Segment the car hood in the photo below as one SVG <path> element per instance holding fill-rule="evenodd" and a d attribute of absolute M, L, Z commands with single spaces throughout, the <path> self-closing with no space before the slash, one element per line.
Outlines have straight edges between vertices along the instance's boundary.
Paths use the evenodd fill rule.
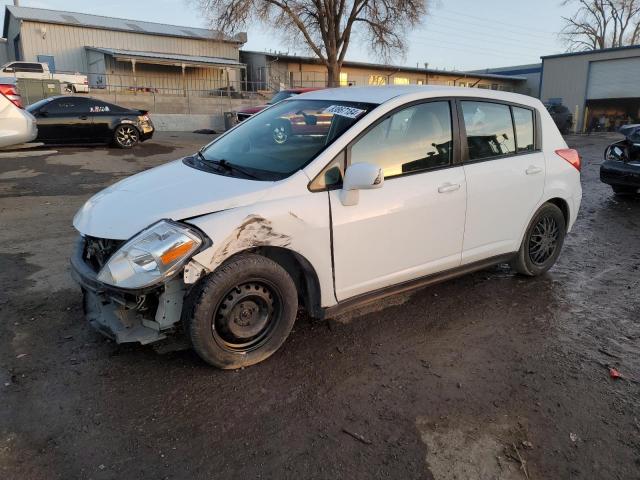
<path fill-rule="evenodd" d="M 185 165 L 180 159 L 137 174 L 120 181 L 98 193 L 88 200 L 75 216 L 73 222 L 74 227 L 82 234 L 100 238 L 126 240 L 149 225 L 161 219 L 181 220 L 231 208 L 248 205 L 263 198 L 275 183 L 235 178 L 202 171 Z"/>

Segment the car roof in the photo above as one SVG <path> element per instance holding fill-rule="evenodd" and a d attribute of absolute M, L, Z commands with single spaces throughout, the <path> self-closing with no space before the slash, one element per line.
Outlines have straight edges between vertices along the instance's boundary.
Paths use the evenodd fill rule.
<path fill-rule="evenodd" d="M 474 97 L 512 102 L 533 106 L 539 106 L 539 100 L 526 95 L 486 89 L 462 87 L 455 87 L 435 85 L 409 85 L 397 86 L 388 86 L 352 87 L 328 88 L 302 94 L 307 99 L 348 101 L 381 104 L 399 97 L 419 97 L 423 98 L 440 97 Z"/>

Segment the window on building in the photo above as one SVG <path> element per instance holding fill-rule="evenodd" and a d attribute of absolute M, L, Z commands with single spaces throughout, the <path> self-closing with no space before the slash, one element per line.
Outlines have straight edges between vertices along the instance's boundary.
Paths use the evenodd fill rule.
<path fill-rule="evenodd" d="M 419 85 L 423 85 L 424 83 L 424 81 L 422 80 L 417 80 L 417 84 Z"/>
<path fill-rule="evenodd" d="M 452 132 L 449 102 L 441 101 L 415 105 L 401 110 L 374 127 L 351 148 L 351 163 L 372 163 L 381 167 L 386 179 L 406 173 L 427 170 L 450 165 L 452 160 Z"/>
<path fill-rule="evenodd" d="M 368 81 L 369 85 L 377 86 L 386 85 L 386 77 L 381 75 L 370 75 Z"/>
<path fill-rule="evenodd" d="M 348 86 L 348 73 L 346 72 L 340 72 L 339 78 L 340 86 Z"/>
<path fill-rule="evenodd" d="M 409 79 L 405 77 L 394 77 L 393 82 L 396 85 L 408 85 L 409 83 Z"/>
<path fill-rule="evenodd" d="M 528 109 L 516 107 L 512 107 L 513 116 L 516 132 L 517 152 L 534 151 L 534 124 L 533 111 Z"/>
<path fill-rule="evenodd" d="M 468 85 L 464 82 L 459 82 L 458 85 L 460 87 L 465 87 Z"/>
<path fill-rule="evenodd" d="M 462 101 L 462 107 L 470 160 L 474 160 L 511 154 L 515 153 L 515 142 L 510 107 L 505 105 L 486 102 Z"/>

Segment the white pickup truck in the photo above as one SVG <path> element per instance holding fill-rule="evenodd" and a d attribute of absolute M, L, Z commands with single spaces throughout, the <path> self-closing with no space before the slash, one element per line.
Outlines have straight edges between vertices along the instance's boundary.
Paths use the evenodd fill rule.
<path fill-rule="evenodd" d="M 16 61 L 4 64 L 1 68 L 3 76 L 12 76 L 18 79 L 23 78 L 29 78 L 46 80 L 48 79 L 59 80 L 67 91 L 75 93 L 89 93 L 88 79 L 86 75 L 61 73 L 51 73 L 47 63 Z"/>

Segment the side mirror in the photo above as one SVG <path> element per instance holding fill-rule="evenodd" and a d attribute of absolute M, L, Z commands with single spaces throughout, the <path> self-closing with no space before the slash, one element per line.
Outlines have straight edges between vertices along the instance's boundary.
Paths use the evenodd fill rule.
<path fill-rule="evenodd" d="M 375 165 L 367 163 L 357 163 L 349 166 L 344 177 L 342 190 L 340 192 L 340 197 L 341 203 L 345 206 L 352 206 L 357 204 L 359 200 L 359 190 L 364 189 L 373 189 L 382 188 L 384 181 L 384 175 L 381 168 Z"/>

